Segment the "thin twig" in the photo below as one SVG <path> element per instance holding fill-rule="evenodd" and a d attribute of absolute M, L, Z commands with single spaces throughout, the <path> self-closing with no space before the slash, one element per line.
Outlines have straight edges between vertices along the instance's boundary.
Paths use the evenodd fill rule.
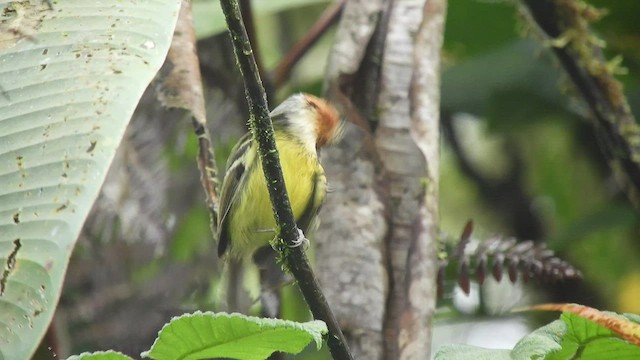
<path fill-rule="evenodd" d="M 244 23 L 248 38 L 252 46 L 254 58 L 267 95 L 267 100 L 273 100 L 275 93 L 275 87 L 271 80 L 270 75 L 266 70 L 263 63 L 255 25 L 255 21 L 253 11 L 251 4 L 251 0 L 239 0 L 240 11 L 244 20 Z"/>
<path fill-rule="evenodd" d="M 251 0 L 239 0 L 240 11 L 244 20 L 244 23 L 248 38 L 251 43 L 257 68 L 261 76 L 264 77 L 264 69 L 256 32 L 255 23 L 251 4 Z"/>
<path fill-rule="evenodd" d="M 176 108 L 186 110 L 191 118 L 195 133 L 198 138 L 198 155 L 197 162 L 201 175 L 201 182 L 205 192 L 207 206 L 209 210 L 213 226 L 216 222 L 218 199 L 218 192 L 217 169 L 213 149 L 208 131 L 199 63 L 195 47 L 196 39 L 193 25 L 190 1 L 183 1 L 181 11 L 167 59 L 173 66 L 170 73 L 162 80 L 158 97 L 162 104 L 168 108 Z M 214 228 L 212 233 L 216 233 Z"/>
<path fill-rule="evenodd" d="M 336 23 L 340 16 L 344 7 L 346 0 L 338 0 L 329 5 L 309 30 L 304 37 L 295 44 L 283 58 L 274 71 L 273 84 L 274 88 L 280 88 L 289 76 L 293 68 L 309 49 L 314 46 L 317 42 L 326 32 L 332 25 Z"/>
<path fill-rule="evenodd" d="M 298 238 L 298 230 L 286 190 L 275 141 L 273 128 L 271 122 L 265 93 L 238 5 L 237 0 L 224 0 L 220 3 L 225 16 L 237 59 L 239 68 L 243 77 L 250 114 L 250 124 L 254 138 L 257 143 L 271 201 L 274 209 L 276 224 L 280 231 L 279 235 L 290 251 L 282 251 L 284 265 L 289 269 L 295 278 L 315 318 L 322 320 L 327 324 L 329 330 L 328 343 L 331 352 L 334 359 L 352 359 L 347 344 L 336 319 L 328 305 L 317 280 L 301 247 L 295 247 L 294 244 Z"/>
<path fill-rule="evenodd" d="M 599 43 L 587 25 L 601 15 L 597 10 L 583 3 L 571 0 L 523 0 L 529 11 L 533 20 L 549 39 L 553 51 L 591 110 L 596 121 L 596 133 L 602 137 L 606 146 L 605 155 L 615 164 L 614 169 L 619 166 L 626 176 L 624 185 L 631 201 L 636 207 L 640 207 L 640 128 L 634 119 L 622 90 L 622 86 L 612 75 L 614 69 L 603 58 Z"/>

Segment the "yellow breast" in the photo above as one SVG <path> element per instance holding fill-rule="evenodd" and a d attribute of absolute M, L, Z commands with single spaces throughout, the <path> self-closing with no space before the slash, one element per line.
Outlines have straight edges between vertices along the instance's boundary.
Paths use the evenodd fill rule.
<path fill-rule="evenodd" d="M 267 188 L 261 164 L 257 155 L 254 158 L 256 162 L 255 167 L 249 174 L 246 187 L 230 215 L 231 252 L 237 254 L 249 254 L 259 247 L 267 245 L 275 236 L 275 222 Z M 276 140 L 285 182 L 294 216 L 298 221 L 310 202 L 321 202 L 326 192 L 326 181 L 323 170 L 318 160 L 315 152 L 311 153 L 290 137 L 283 134 L 276 133 Z M 251 151 L 257 152 L 257 145 L 253 144 Z"/>

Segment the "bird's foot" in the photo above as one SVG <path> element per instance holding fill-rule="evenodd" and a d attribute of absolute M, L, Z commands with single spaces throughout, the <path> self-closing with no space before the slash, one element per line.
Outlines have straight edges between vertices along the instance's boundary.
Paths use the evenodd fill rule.
<path fill-rule="evenodd" d="M 304 250 L 306 251 L 308 249 L 310 242 L 305 236 L 302 230 L 301 229 L 297 229 L 298 231 L 298 235 L 297 239 L 294 240 L 292 245 L 289 245 L 290 248 L 293 248 L 298 247 L 302 245 Z"/>

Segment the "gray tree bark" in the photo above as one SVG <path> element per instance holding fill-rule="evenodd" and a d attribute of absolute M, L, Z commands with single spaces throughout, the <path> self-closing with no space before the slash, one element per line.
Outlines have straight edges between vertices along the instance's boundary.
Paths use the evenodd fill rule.
<path fill-rule="evenodd" d="M 321 213 L 321 225 L 317 235 L 317 266 L 327 297 L 348 335 L 350 346 L 356 358 L 377 359 L 424 359 L 430 355 L 431 319 L 435 308 L 436 245 L 438 220 L 440 50 L 442 41 L 446 0 L 397 0 L 379 1 L 351 0 L 346 5 L 329 62 L 326 81 L 328 97 L 337 103 L 347 118 L 358 126 L 348 124 L 344 139 L 339 145 L 324 154 L 323 161 L 332 190 Z"/>

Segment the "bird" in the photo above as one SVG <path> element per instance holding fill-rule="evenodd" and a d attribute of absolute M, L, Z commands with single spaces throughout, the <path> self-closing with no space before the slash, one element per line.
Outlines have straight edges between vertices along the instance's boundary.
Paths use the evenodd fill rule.
<path fill-rule="evenodd" d="M 273 126 L 276 144 L 286 187 L 293 213 L 301 235 L 314 226 L 317 214 L 325 198 L 327 190 L 327 181 L 324 170 L 319 160 L 319 149 L 326 145 L 334 143 L 340 138 L 342 123 L 338 110 L 325 100 L 309 94 L 299 93 L 290 96 L 270 113 Z M 274 216 L 258 151 L 258 147 L 250 131 L 239 140 L 230 153 L 221 186 L 217 225 L 218 257 L 244 258 L 251 255 L 259 248 L 266 246 L 277 235 Z"/>

